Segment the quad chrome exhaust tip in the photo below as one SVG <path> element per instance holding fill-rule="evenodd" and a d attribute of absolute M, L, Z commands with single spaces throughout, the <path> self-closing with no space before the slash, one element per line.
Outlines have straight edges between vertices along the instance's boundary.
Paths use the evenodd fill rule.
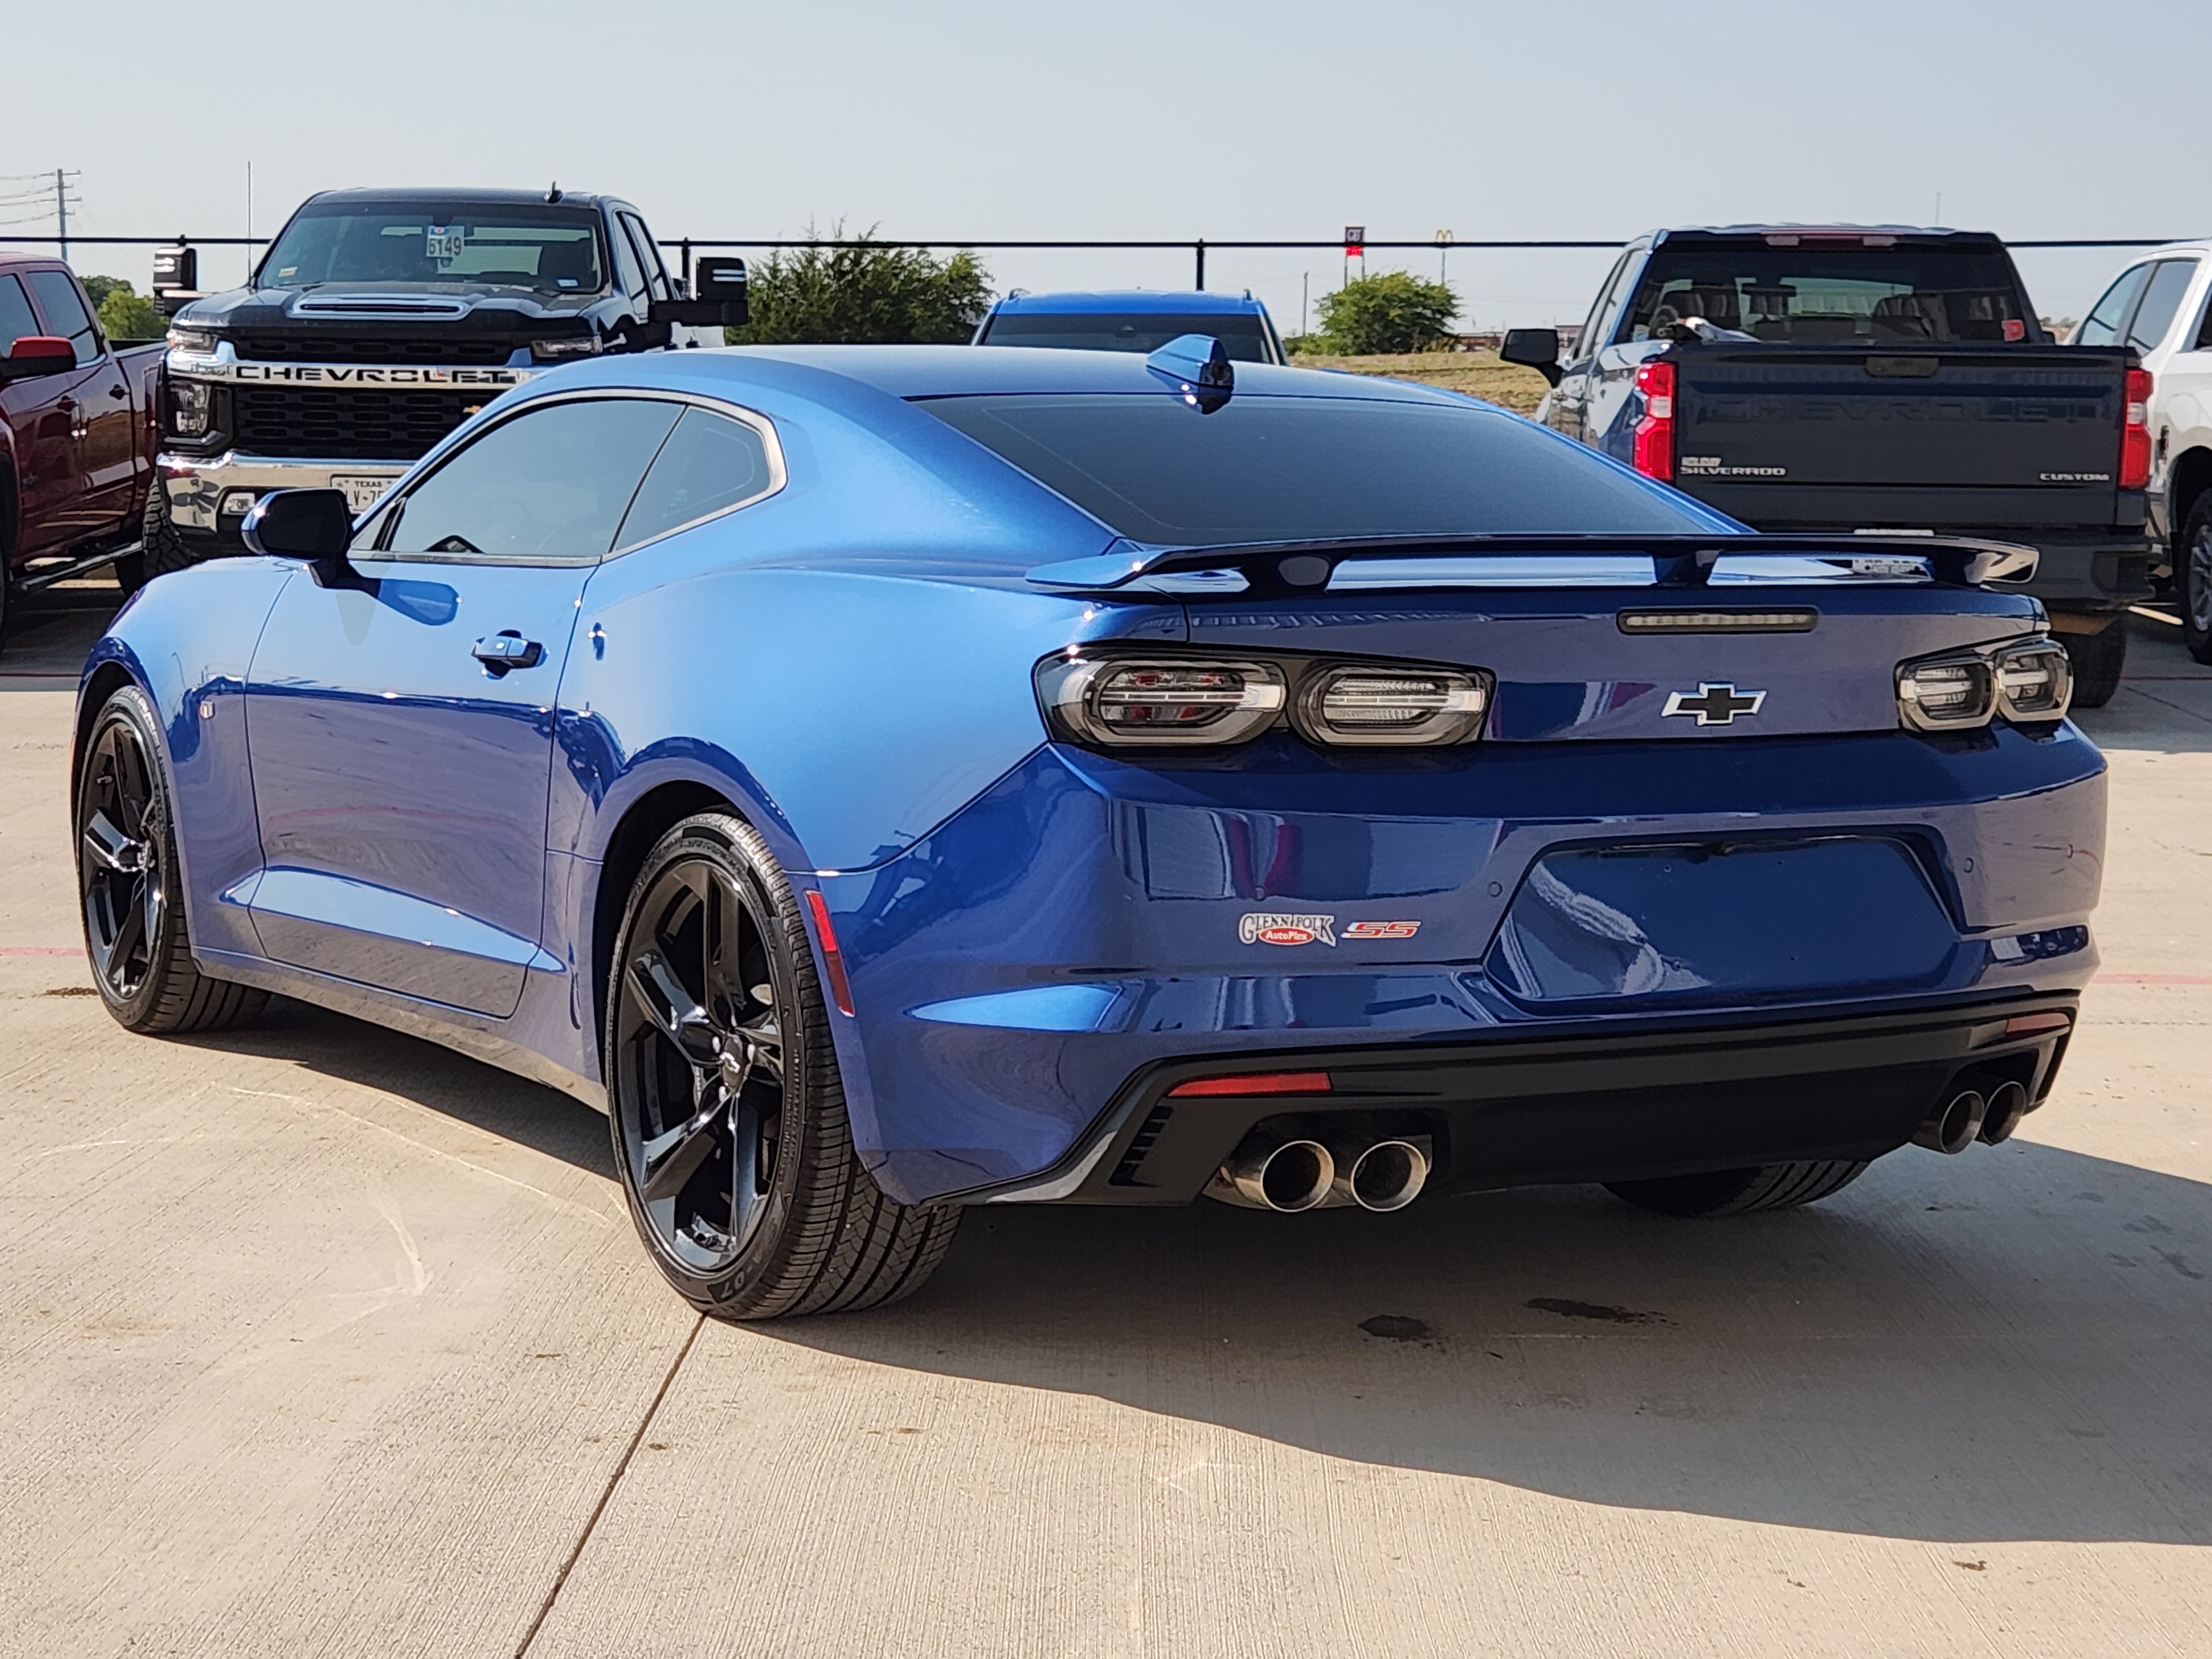
<path fill-rule="evenodd" d="M 1331 1203 L 1354 1204 L 1372 1212 L 1388 1212 L 1404 1208 L 1419 1195 L 1430 1172 L 1430 1157 L 1424 1148 L 1410 1139 L 1385 1139 L 1355 1152 L 1340 1148 L 1334 1156 L 1335 1171 L 1331 1188 Z"/>
<path fill-rule="evenodd" d="M 1328 1200 L 1336 1176 L 1335 1159 L 1325 1145 L 1310 1139 L 1249 1137 L 1221 1168 L 1206 1190 L 1209 1194 L 1230 1202 L 1287 1213 L 1299 1212 L 1317 1207 Z"/>

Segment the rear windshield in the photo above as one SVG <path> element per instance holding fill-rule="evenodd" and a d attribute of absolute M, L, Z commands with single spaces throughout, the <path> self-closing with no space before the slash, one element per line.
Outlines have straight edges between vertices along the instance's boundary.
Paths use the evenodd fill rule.
<path fill-rule="evenodd" d="M 1644 340 L 1669 324 L 1697 318 L 1759 340 L 2027 342 L 2035 331 L 2008 258 L 1996 247 L 1905 244 L 1886 247 L 1809 240 L 1798 246 L 1774 246 L 1761 240 L 1740 243 L 1662 242 L 1645 267 L 1615 340 Z"/>
<path fill-rule="evenodd" d="M 288 224 L 262 263 L 258 280 L 263 286 L 300 287 L 331 283 L 521 288 L 550 293 L 593 294 L 605 287 L 595 215 L 591 210 L 457 202 L 437 204 L 309 203 Z"/>
<path fill-rule="evenodd" d="M 1358 399 L 1238 395 L 1211 414 L 1202 414 L 1164 391 L 1161 394 L 999 395 L 918 399 L 919 405 L 1079 505 L 1125 537 L 1152 544 L 1199 545 L 1362 536 L 1539 532 L 1661 533 L 1710 530 L 1712 521 L 1586 451 L 1533 425 L 1479 408 Z"/>
<path fill-rule="evenodd" d="M 1219 338 L 1232 361 L 1269 362 L 1261 320 L 1254 314 L 1129 314 L 1059 315 L 1014 313 L 994 316 L 979 343 L 988 345 L 1114 350 L 1148 354 L 1181 336 L 1194 332 Z"/>

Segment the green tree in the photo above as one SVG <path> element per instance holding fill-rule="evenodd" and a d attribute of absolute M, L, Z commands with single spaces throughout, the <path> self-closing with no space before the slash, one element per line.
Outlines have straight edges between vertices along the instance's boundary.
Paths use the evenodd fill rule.
<path fill-rule="evenodd" d="M 125 279 L 89 274 L 80 278 L 95 308 L 102 330 L 111 341 L 146 341 L 164 337 L 167 321 L 148 298 L 137 295 L 132 284 Z"/>
<path fill-rule="evenodd" d="M 729 343 L 963 343 L 971 337 L 993 301 L 988 272 L 970 251 L 961 249 L 941 261 L 927 250 L 889 247 L 875 242 L 872 228 L 844 246 L 830 246 L 817 238 L 752 263 L 749 274 L 750 323 L 725 331 Z M 833 229 L 830 240 L 843 240 L 842 224 Z"/>
<path fill-rule="evenodd" d="M 1352 355 L 1413 352 L 1431 348 L 1449 333 L 1449 323 L 1460 307 L 1456 295 L 1447 284 L 1429 282 L 1400 270 L 1353 279 L 1334 294 L 1322 296 L 1318 304 L 1321 328 L 1303 344 L 1332 354 Z"/>

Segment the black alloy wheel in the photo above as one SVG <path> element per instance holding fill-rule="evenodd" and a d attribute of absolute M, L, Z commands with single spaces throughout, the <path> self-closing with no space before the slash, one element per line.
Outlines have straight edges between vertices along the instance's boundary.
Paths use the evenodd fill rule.
<path fill-rule="evenodd" d="M 158 760 L 158 726 L 151 705 L 134 686 L 116 691 L 103 706 L 88 735 L 79 777 L 74 818 L 82 912 L 88 951 L 96 987 L 111 1013 L 127 1028 L 146 1033 L 199 1032 L 235 1024 L 258 1014 L 267 1000 L 265 993 L 203 974 L 192 960 L 175 873 L 179 868 L 167 789 Z"/>
<path fill-rule="evenodd" d="M 950 1249 L 958 1211 L 897 1206 L 862 1170 L 853 1147 L 825 1012 L 804 926 L 790 886 L 757 834 L 733 815 L 708 812 L 676 825 L 648 856 L 634 885 L 607 988 L 606 1057 L 613 1152 L 635 1223 L 664 1276 L 697 1308 L 722 1318 L 745 1319 L 878 1305 L 916 1290 Z"/>
<path fill-rule="evenodd" d="M 2191 657 L 2200 663 L 2212 664 L 2212 491 L 2206 491 L 2195 501 L 2176 546 L 2173 562 L 2176 597 L 2183 626 L 2183 641 Z"/>

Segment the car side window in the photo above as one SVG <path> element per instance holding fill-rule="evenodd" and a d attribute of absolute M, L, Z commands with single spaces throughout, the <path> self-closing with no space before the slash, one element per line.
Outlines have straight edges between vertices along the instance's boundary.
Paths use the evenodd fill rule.
<path fill-rule="evenodd" d="M 2154 264 L 2128 332 L 2128 344 L 2142 352 L 2151 351 L 2163 343 L 2195 275 L 2197 264 L 2192 260 L 2166 260 Z"/>
<path fill-rule="evenodd" d="M 41 331 L 20 280 L 12 274 L 0 276 L 0 355 L 4 355 L 18 338 L 40 334 Z"/>
<path fill-rule="evenodd" d="M 82 367 L 97 361 L 102 351 L 97 328 L 79 297 L 75 282 L 65 271 L 47 270 L 27 273 L 27 282 L 47 322 L 46 332 L 69 338 L 74 350 L 76 366 Z"/>
<path fill-rule="evenodd" d="M 380 549 L 386 553 L 531 563 L 585 563 L 604 558 L 649 465 L 677 422 L 684 406 L 663 400 L 632 398 L 565 401 L 531 409 L 496 425 L 457 453 L 410 490 L 385 522 Z"/>
<path fill-rule="evenodd" d="M 646 280 L 636 253 L 627 234 L 618 224 L 611 227 L 613 232 L 610 239 L 618 282 L 623 295 L 642 301 L 647 296 Z"/>
<path fill-rule="evenodd" d="M 1572 356 L 1577 360 L 1594 355 L 1607 343 L 1598 333 L 1600 325 L 1607 316 L 1633 254 L 1623 253 L 1607 277 L 1573 349 Z"/>
<path fill-rule="evenodd" d="M 635 214 L 623 213 L 618 216 L 634 244 L 639 259 L 643 267 L 650 299 L 665 300 L 673 296 L 664 264 L 644 224 Z"/>
<path fill-rule="evenodd" d="M 766 441 L 757 430 L 737 420 L 695 407 L 686 410 L 652 465 L 616 537 L 615 550 L 618 552 L 766 495 L 775 487 L 775 476 Z"/>
<path fill-rule="evenodd" d="M 2106 290 L 2076 331 L 2070 343 L 2095 346 L 2114 344 L 2149 268 L 2146 265 L 2135 267 L 2124 273 Z"/>

